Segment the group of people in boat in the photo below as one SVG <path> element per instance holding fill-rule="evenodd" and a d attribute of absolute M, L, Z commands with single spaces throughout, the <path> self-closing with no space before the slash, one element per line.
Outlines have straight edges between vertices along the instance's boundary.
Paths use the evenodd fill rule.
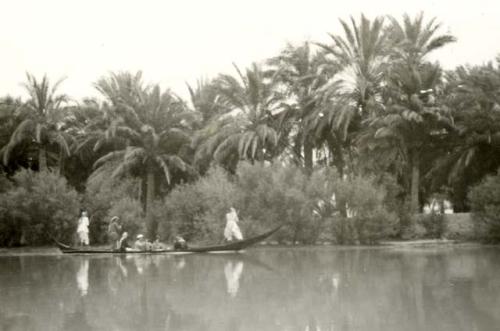
<path fill-rule="evenodd" d="M 137 234 L 135 242 L 131 246 L 129 243 L 129 236 L 128 232 L 124 230 L 121 220 L 118 216 L 113 216 L 109 222 L 107 233 L 110 244 L 110 249 L 114 251 L 150 251 L 166 249 L 166 246 L 160 242 L 158 235 L 155 240 L 151 242 L 141 233 Z M 243 240 L 243 236 L 239 227 L 239 219 L 235 208 L 230 207 L 226 215 L 226 224 L 223 235 L 225 240 L 229 242 L 235 240 Z M 90 220 L 86 210 L 82 210 L 78 219 L 77 230 L 78 244 L 81 246 L 89 246 L 89 228 Z M 183 250 L 189 248 L 186 240 L 178 235 L 174 237 L 173 246 L 175 250 Z"/>

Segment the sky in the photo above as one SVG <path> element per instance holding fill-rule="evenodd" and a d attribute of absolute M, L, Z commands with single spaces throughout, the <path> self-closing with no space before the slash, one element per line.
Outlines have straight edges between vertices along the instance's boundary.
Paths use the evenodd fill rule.
<path fill-rule="evenodd" d="M 298 44 L 306 40 L 328 42 L 328 33 L 342 33 L 338 18 L 348 19 L 351 15 L 358 19 L 361 12 L 371 19 L 381 14 L 401 17 L 404 12 L 413 16 L 422 10 L 427 18 L 436 17 L 442 24 L 442 33 L 452 33 L 459 41 L 436 52 L 431 59 L 439 61 L 445 69 L 451 69 L 460 64 L 480 64 L 493 60 L 500 51 L 500 2 L 491 0 L 459 1 L 447 0 L 429 1 L 350 0 L 344 1 L 328 0 L 204 0 L 81 0 L 0 0 L 0 95 L 26 96 L 21 85 L 27 71 L 39 77 L 46 73 L 52 82 L 65 77 L 59 90 L 76 99 L 98 95 L 92 85 L 97 79 L 112 71 L 142 71 L 146 83 L 158 83 L 164 88 L 170 88 L 182 96 L 187 96 L 186 83 L 195 84 L 197 79 L 214 77 L 219 73 L 234 73 L 233 62 L 241 68 L 277 54 L 287 43 Z"/>

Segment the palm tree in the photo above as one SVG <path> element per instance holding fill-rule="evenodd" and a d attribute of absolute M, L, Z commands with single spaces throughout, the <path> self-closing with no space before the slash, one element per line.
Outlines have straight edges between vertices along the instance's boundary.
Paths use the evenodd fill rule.
<path fill-rule="evenodd" d="M 221 106 L 226 108 L 230 112 L 221 115 L 216 118 L 199 133 L 205 139 L 198 147 L 196 154 L 196 159 L 201 159 L 206 155 L 210 155 L 218 162 L 222 164 L 230 163 L 229 169 L 234 167 L 239 159 L 245 159 L 262 161 L 267 158 L 271 158 L 278 154 L 278 142 L 280 138 L 274 114 L 279 108 L 278 99 L 272 89 L 273 79 L 266 77 L 266 73 L 257 65 L 253 64 L 244 75 L 236 66 L 237 77 L 224 74 L 220 75 L 215 81 Z"/>
<path fill-rule="evenodd" d="M 170 185 L 176 172 L 186 172 L 190 170 L 186 150 L 190 142 L 189 132 L 192 114 L 186 110 L 185 104 L 169 90 L 162 92 L 158 86 L 144 86 L 140 72 L 135 75 L 128 73 L 111 74 L 109 77 L 100 79 L 95 85 L 97 89 L 106 99 L 108 103 L 105 108 L 111 121 L 110 126 L 104 131 L 94 133 L 100 138 L 95 140 L 97 148 L 104 143 L 112 141 L 116 142 L 117 149 L 106 154 L 96 161 L 95 166 L 98 170 L 107 164 L 112 166 L 113 170 L 111 176 L 115 177 L 127 174 L 139 176 L 145 180 L 146 192 L 145 206 L 149 234 L 155 234 L 155 224 L 151 214 L 156 189 L 158 174 L 161 173 L 161 178 Z"/>
<path fill-rule="evenodd" d="M 426 62 L 426 56 L 432 52 L 455 40 L 451 35 L 436 35 L 440 26 L 433 18 L 425 25 L 422 12 L 412 20 L 408 15 L 404 15 L 402 25 L 395 19 L 391 17 L 390 37 L 391 43 L 391 67 L 387 70 L 385 91 L 386 107 L 379 109 L 378 113 L 368 121 L 373 130 L 375 139 L 391 140 L 395 143 L 387 146 L 391 149 L 395 148 L 408 167 L 410 175 L 410 207 L 413 212 L 419 211 L 419 198 L 421 163 L 424 152 L 428 151 L 429 139 L 438 137 L 442 129 L 451 131 L 451 118 L 446 108 L 435 102 L 436 93 L 436 86 L 441 82 L 441 70 L 439 65 Z"/>
<path fill-rule="evenodd" d="M 447 74 L 445 89 L 443 93 L 447 96 L 444 102 L 451 109 L 454 122 L 454 130 L 449 133 L 445 153 L 441 154 L 428 176 L 432 181 L 432 187 L 450 186 L 452 190 L 454 206 L 456 210 L 465 210 L 468 187 L 477 184 L 486 174 L 494 174 L 500 165 L 500 57 L 496 64 L 490 63 L 481 66 L 467 67 L 460 67 Z"/>
<path fill-rule="evenodd" d="M 436 18 L 432 18 L 428 22 L 424 24 L 424 15 L 423 11 L 415 16 L 413 20 L 406 14 L 403 15 L 403 19 L 401 23 L 395 18 L 390 16 L 391 25 L 389 35 L 393 47 L 391 57 L 399 62 L 403 62 L 410 66 L 418 67 L 421 63 L 425 62 L 428 54 L 456 40 L 454 36 L 447 34 L 436 35 L 436 32 L 441 28 L 441 24 L 436 22 Z M 418 71 L 413 74 L 417 75 Z"/>
<path fill-rule="evenodd" d="M 334 78 L 335 85 L 341 84 L 343 94 L 348 96 L 352 101 L 350 109 L 344 110 L 358 113 L 362 113 L 366 112 L 369 105 L 378 94 L 380 90 L 380 84 L 383 79 L 383 73 L 387 65 L 388 54 L 387 41 L 387 36 L 384 31 L 384 19 L 381 17 L 374 18 L 373 23 L 362 14 L 358 24 L 351 16 L 351 25 L 344 21 L 340 20 L 344 33 L 344 37 L 330 34 L 333 45 L 319 44 L 322 48 L 336 60 L 342 69 Z M 346 119 L 353 117 L 355 115 L 349 115 Z M 339 86 L 335 86 L 335 91 L 338 87 Z"/>
<path fill-rule="evenodd" d="M 0 158 L 4 159 L 3 158 L 4 148 L 9 142 L 13 132 L 22 120 L 19 115 L 19 110 L 22 106 L 22 102 L 20 99 L 16 99 L 10 96 L 0 97 Z M 17 164 L 12 164 L 13 162 L 8 166 L 2 162 L 0 165 L 0 169 L 3 169 L 5 171 L 9 170 L 11 171 L 18 167 L 21 160 L 21 156 L 25 154 L 25 151 L 18 147 L 19 153 L 10 158 L 15 160 Z"/>
<path fill-rule="evenodd" d="M 197 123 L 199 128 L 201 128 L 208 124 L 214 118 L 230 111 L 230 109 L 222 105 L 220 101 L 220 96 L 217 89 L 217 83 L 213 80 L 199 79 L 194 87 L 188 84 L 187 85 L 190 97 L 190 100 L 194 111 L 201 115 L 201 119 Z"/>
<path fill-rule="evenodd" d="M 325 84 L 335 71 L 335 67 L 333 67 L 327 62 L 322 53 L 314 52 L 307 41 L 299 47 L 295 47 L 289 44 L 279 55 L 267 61 L 274 68 L 270 71 L 274 74 L 277 83 L 283 87 L 281 95 L 284 111 L 280 114 L 281 120 L 291 126 L 291 138 L 293 142 L 292 155 L 297 159 L 296 163 L 302 163 L 302 154 L 304 167 L 309 174 L 312 172 L 313 162 L 313 147 L 318 142 L 316 138 L 314 127 L 310 125 L 312 116 L 315 111 L 318 107 L 319 101 L 317 97 L 318 90 Z"/>
<path fill-rule="evenodd" d="M 431 96 L 426 93 L 415 93 L 405 94 L 403 90 L 426 91 L 436 88 L 441 79 L 441 70 L 439 66 L 428 63 L 419 68 L 419 74 L 423 82 L 417 86 L 412 86 L 408 79 L 407 71 L 400 72 L 392 71 L 392 78 L 398 85 L 388 84 L 385 107 L 377 116 L 372 117 L 365 122 L 367 126 L 358 139 L 358 145 L 363 148 L 367 155 L 383 166 L 381 170 L 385 171 L 390 170 L 403 180 L 405 186 L 409 188 L 410 196 L 411 210 L 417 213 L 419 205 L 418 196 L 420 185 L 420 174 L 425 159 L 430 157 L 436 149 L 440 147 L 440 143 L 448 131 L 453 130 L 451 114 L 441 100 L 442 96 L 435 94 Z"/>
<path fill-rule="evenodd" d="M 362 127 L 362 121 L 380 107 L 380 97 L 384 75 L 388 64 L 389 54 L 387 44 L 387 35 L 384 29 L 384 19 L 380 16 L 371 21 L 362 14 L 358 23 L 352 16 L 349 23 L 340 19 L 344 36 L 329 34 L 333 42 L 331 45 L 319 44 L 325 51 L 327 58 L 338 66 L 338 72 L 319 90 L 318 97 L 321 101 L 321 108 L 313 118 L 313 123 L 316 130 L 334 153 L 339 171 L 343 174 L 344 162 L 343 149 L 349 157 L 351 172 L 356 172 L 354 164 L 354 154 L 356 150 L 354 142 Z"/>
<path fill-rule="evenodd" d="M 24 104 L 21 110 L 25 119 L 20 123 L 12 134 L 8 143 L 3 149 L 3 163 L 7 164 L 14 149 L 23 142 L 32 142 L 36 144 L 39 153 L 38 158 L 38 165 L 40 170 L 47 170 L 47 151 L 51 146 L 56 145 L 59 147 L 60 159 L 61 162 L 64 155 L 70 156 L 70 150 L 68 141 L 72 138 L 60 129 L 60 124 L 64 117 L 64 110 L 63 105 L 68 101 L 68 97 L 63 94 L 56 94 L 58 88 L 62 82 L 62 80 L 57 81 L 51 88 L 49 80 L 45 74 L 40 82 L 32 75 L 27 72 L 27 82 L 23 84 L 30 97 Z"/>
<path fill-rule="evenodd" d="M 188 89 L 190 96 L 191 105 L 194 111 L 197 115 L 197 120 L 193 123 L 195 131 L 194 137 L 191 148 L 195 151 L 199 150 L 203 143 L 213 134 L 206 128 L 214 121 L 220 116 L 226 114 L 231 111 L 231 109 L 222 104 L 220 100 L 221 99 L 217 88 L 217 83 L 213 80 L 199 79 L 194 87 L 188 84 Z M 197 153 L 196 166 L 201 175 L 208 170 L 212 159 L 212 155 L 207 153 Z"/>

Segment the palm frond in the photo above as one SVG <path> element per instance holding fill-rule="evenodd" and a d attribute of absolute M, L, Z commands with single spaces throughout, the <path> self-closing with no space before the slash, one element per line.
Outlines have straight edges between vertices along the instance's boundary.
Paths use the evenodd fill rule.
<path fill-rule="evenodd" d="M 96 169 L 106 163 L 112 161 L 116 160 L 121 159 L 126 155 L 126 150 L 122 150 L 118 151 L 114 151 L 109 153 L 105 155 L 100 158 L 94 163 L 93 168 Z"/>

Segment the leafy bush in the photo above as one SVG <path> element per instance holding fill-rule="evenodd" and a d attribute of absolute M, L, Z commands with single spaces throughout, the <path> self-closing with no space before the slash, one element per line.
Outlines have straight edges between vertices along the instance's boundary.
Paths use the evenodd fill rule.
<path fill-rule="evenodd" d="M 25 244 L 37 245 L 50 243 L 50 235 L 67 242 L 71 241 L 75 232 L 80 205 L 80 199 L 76 191 L 68 186 L 65 179 L 56 173 L 47 171 L 38 173 L 27 170 L 20 170 L 13 178 L 15 182 L 14 188 L 0 195 L 0 214 L 1 218 L 0 225 L 0 245 Z"/>
<path fill-rule="evenodd" d="M 468 196 L 470 203 L 476 230 L 476 234 L 479 238 L 483 238 L 488 241 L 500 242 L 500 173 L 495 176 L 487 176 L 482 182 L 471 189 Z"/>
<path fill-rule="evenodd" d="M 395 212 L 389 212 L 385 206 L 386 196 L 386 192 L 384 188 L 375 184 L 374 178 L 370 177 L 365 177 L 357 176 L 347 180 L 341 180 L 337 177 L 333 178 L 335 190 L 336 200 L 339 205 L 339 213 L 334 222 L 334 234 L 338 242 L 343 243 L 375 243 L 381 239 L 395 235 L 397 233 L 399 220 Z M 343 203 L 345 203 L 345 213 L 340 210 Z"/>
<path fill-rule="evenodd" d="M 317 174 L 310 181 L 300 168 L 291 166 L 287 167 L 277 164 L 269 166 L 260 164 L 252 165 L 243 162 L 237 168 L 237 187 L 242 198 L 240 207 L 242 219 L 248 219 L 247 228 L 251 226 L 257 231 L 263 231 L 279 224 L 287 224 L 275 237 L 281 241 L 312 243 L 317 240 L 321 232 L 325 217 L 316 217 L 313 212 L 317 202 L 329 195 L 324 192 L 322 183 L 325 183 L 325 178 Z"/>
<path fill-rule="evenodd" d="M 419 221 L 425 229 L 425 236 L 428 238 L 433 238 L 433 239 L 442 237 L 445 231 L 445 222 L 444 215 L 439 213 L 432 213 L 420 215 Z"/>
<path fill-rule="evenodd" d="M 235 185 L 231 183 L 224 170 L 218 168 L 214 168 L 209 170 L 206 176 L 201 178 L 195 183 L 181 185 L 176 187 L 166 198 L 163 203 L 156 203 L 153 213 L 159 225 L 159 233 L 164 240 L 172 238 L 174 235 L 179 234 L 192 241 L 201 241 L 205 240 L 218 241 L 222 239 L 222 235 L 225 224 L 225 214 L 230 206 L 238 206 L 238 194 Z"/>
<path fill-rule="evenodd" d="M 107 229 L 110 219 L 109 215 L 113 216 L 116 215 L 121 217 L 121 214 L 110 214 L 113 206 L 118 213 L 117 205 L 123 204 L 123 199 L 127 199 L 134 200 L 140 196 L 140 183 L 139 179 L 125 178 L 118 180 L 110 176 L 102 176 L 99 172 L 96 176 L 90 177 L 87 183 L 84 199 L 84 204 L 89 213 L 90 221 L 90 242 L 94 244 L 99 243 L 105 243 L 107 240 Z"/>
<path fill-rule="evenodd" d="M 231 181 L 222 169 L 211 169 L 206 176 L 196 182 L 177 187 L 167 197 L 164 203 L 158 205 L 155 215 L 160 224 L 160 232 L 163 238 L 169 238 L 174 234 L 178 233 L 193 241 L 206 240 L 221 240 L 227 210 L 229 206 L 234 206 L 238 209 L 242 228 L 246 236 L 262 232 L 280 224 L 287 225 L 275 236 L 280 242 L 314 243 L 319 240 L 334 240 L 341 243 L 371 243 L 393 234 L 397 224 L 397 215 L 388 212 L 384 205 L 386 197 L 384 189 L 376 185 L 373 180 L 359 177 L 347 182 L 340 180 L 336 174 L 328 168 L 315 172 L 311 177 L 307 177 L 300 168 L 275 164 L 270 166 L 261 164 L 252 164 L 241 162 L 238 167 L 235 178 Z M 341 200 L 347 203 L 357 214 L 351 218 L 343 217 L 332 200 L 334 193 Z"/>
<path fill-rule="evenodd" d="M 12 189 L 13 185 L 11 181 L 7 179 L 4 174 L 0 171 L 0 193 L 2 193 Z"/>
<path fill-rule="evenodd" d="M 446 228 L 446 224 L 445 219 L 443 214 L 433 212 L 429 214 L 409 214 L 405 215 L 405 225 L 401 237 L 406 240 L 423 239 L 433 239 L 442 238 L 445 232 Z"/>
<path fill-rule="evenodd" d="M 112 202 L 111 206 L 108 212 L 106 219 L 110 220 L 114 216 L 119 216 L 121 220 L 123 229 L 124 231 L 128 232 L 130 238 L 135 238 L 135 235 L 139 233 L 145 233 L 145 220 L 143 210 L 141 204 L 138 200 L 127 197 L 125 197 L 118 200 Z M 102 222 L 102 228 L 100 233 L 106 234 L 107 230 L 108 223 Z"/>

